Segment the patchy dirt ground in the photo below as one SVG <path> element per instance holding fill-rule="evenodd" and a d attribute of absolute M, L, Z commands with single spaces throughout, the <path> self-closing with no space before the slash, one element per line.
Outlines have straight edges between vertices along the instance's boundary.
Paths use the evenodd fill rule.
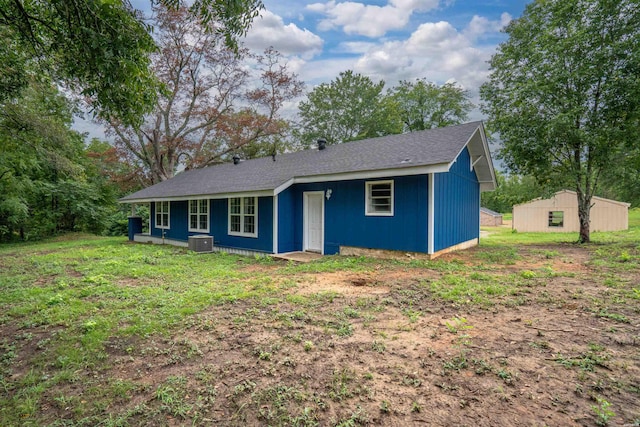
<path fill-rule="evenodd" d="M 106 348 L 111 368 L 81 373 L 98 384 L 124 384 L 120 404 L 104 408 L 105 414 L 127 414 L 128 425 L 249 425 L 344 426 L 367 425 L 396 426 L 549 426 L 640 425 L 640 345 L 639 300 L 632 297 L 640 282 L 640 272 L 631 268 L 611 270 L 607 263 L 594 262 L 592 249 L 570 245 L 522 246 L 488 261 L 480 249 L 445 255 L 434 266 L 382 263 L 369 270 L 287 274 L 282 264 L 243 266 L 269 273 L 276 283 L 284 284 L 286 297 L 276 302 L 245 301 L 212 307 L 194 317 L 170 337 L 112 339 Z M 44 409 L 52 420 L 72 417 L 73 406 L 65 407 L 48 395 Z M 502 287 L 478 301 L 469 287 L 469 301 L 465 301 L 465 288 L 473 282 Z M 458 299 L 444 298 L 437 293 L 443 281 L 461 292 Z M 82 395 L 81 383 L 70 383 L 64 395 Z"/>
<path fill-rule="evenodd" d="M 116 375 L 123 379 L 133 379 L 152 391 L 172 377 L 183 380 L 184 400 L 193 404 L 206 396 L 212 403 L 196 424 L 242 425 L 313 425 L 314 420 L 324 425 L 559 426 L 604 424 L 637 426 L 640 419 L 640 340 L 637 305 L 615 307 L 616 316 L 608 316 L 607 294 L 615 290 L 603 286 L 599 278 L 603 273 L 591 264 L 588 250 L 567 245 L 520 249 L 519 260 L 490 268 L 490 274 L 519 277 L 525 272 L 552 271 L 558 274 L 533 280 L 525 292 L 485 306 L 448 303 L 432 299 L 425 285 L 449 273 L 427 269 L 387 268 L 366 272 L 309 273 L 300 275 L 289 290 L 290 302 L 264 306 L 244 303 L 214 308 L 199 315 L 176 336 L 158 342 L 112 343 L 110 352 L 115 361 Z M 486 270 L 486 263 L 478 262 L 475 250 L 445 256 L 448 262 L 459 262 Z M 183 418 L 171 416 L 161 420 L 140 419 L 140 424 L 186 424 L 189 414 Z M 153 392 L 137 393 L 128 406 L 157 403 Z M 629 271 L 625 280 L 639 282 L 640 272 Z M 127 355 L 126 346 L 143 348 Z M 268 267 L 278 277 L 278 266 Z M 303 303 L 300 297 L 316 296 Z"/>

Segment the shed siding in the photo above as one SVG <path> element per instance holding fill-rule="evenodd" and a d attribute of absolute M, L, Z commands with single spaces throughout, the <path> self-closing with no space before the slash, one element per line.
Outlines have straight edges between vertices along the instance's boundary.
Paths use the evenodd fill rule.
<path fill-rule="evenodd" d="M 394 216 L 365 216 L 365 180 L 359 180 L 306 184 L 297 184 L 291 188 L 293 207 L 290 211 L 294 216 L 293 246 L 285 246 L 283 242 L 288 242 L 290 238 L 282 225 L 286 225 L 288 220 L 283 205 L 279 205 L 280 219 L 279 226 L 282 249 L 302 250 L 303 232 L 303 192 L 333 190 L 330 199 L 325 201 L 324 240 L 324 254 L 338 254 L 341 246 L 350 246 L 366 248 L 422 252 L 427 252 L 427 175 L 394 177 Z"/>
<path fill-rule="evenodd" d="M 471 168 L 471 160 L 466 147 L 458 157 L 448 173 L 435 174 L 434 179 L 434 248 L 436 252 L 447 248 L 479 237 L 480 223 L 480 187 L 476 174 Z"/>
<path fill-rule="evenodd" d="M 503 221 L 502 219 L 502 215 L 494 215 L 484 212 L 480 212 L 481 221 L 481 225 L 484 226 L 492 226 L 490 227 L 498 226 L 502 225 Z"/>
<path fill-rule="evenodd" d="M 535 200 L 528 203 L 514 206 L 513 211 L 513 228 L 520 232 L 579 232 L 579 223 L 577 203 L 577 197 L 574 192 L 563 191 L 555 194 L 552 198 Z M 628 206 L 622 203 L 594 197 L 592 200 L 593 206 L 590 213 L 590 231 L 615 231 L 628 229 Z M 563 227 L 549 227 L 548 222 L 548 216 L 550 211 L 563 211 Z"/>
<path fill-rule="evenodd" d="M 209 210 L 210 230 L 208 234 L 214 236 L 214 245 L 259 251 L 272 252 L 273 232 L 273 197 L 258 197 L 258 238 L 233 236 L 228 236 L 228 199 L 209 200 Z M 170 229 L 164 230 L 155 227 L 155 203 L 151 203 L 151 236 L 162 238 L 163 230 L 165 238 L 183 241 L 187 241 L 190 235 L 201 235 L 206 233 L 188 231 L 188 201 L 170 201 Z"/>

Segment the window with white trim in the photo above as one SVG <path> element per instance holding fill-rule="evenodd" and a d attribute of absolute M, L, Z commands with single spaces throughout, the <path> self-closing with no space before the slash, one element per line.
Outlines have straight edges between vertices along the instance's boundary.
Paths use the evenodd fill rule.
<path fill-rule="evenodd" d="M 250 237 L 257 237 L 257 197 L 237 197 L 229 199 L 229 210 L 228 233 L 230 235 Z"/>
<path fill-rule="evenodd" d="M 168 229 L 170 228 L 170 224 L 169 220 L 170 216 L 170 203 L 167 201 L 160 202 L 155 202 L 155 228 Z"/>
<path fill-rule="evenodd" d="M 209 200 L 189 200 L 189 231 L 194 232 L 202 232 L 209 233 Z"/>
<path fill-rule="evenodd" d="M 394 212 L 394 182 L 391 180 L 387 181 L 371 181 L 365 183 L 366 199 L 366 208 L 365 213 L 369 216 L 393 216 Z"/>

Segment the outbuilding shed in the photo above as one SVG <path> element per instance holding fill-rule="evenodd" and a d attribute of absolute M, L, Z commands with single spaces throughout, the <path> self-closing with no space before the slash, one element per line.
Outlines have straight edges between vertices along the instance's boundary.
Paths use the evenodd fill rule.
<path fill-rule="evenodd" d="M 481 226 L 499 226 L 503 224 L 503 218 L 502 214 L 496 212 L 484 207 L 480 207 L 480 216 Z"/>
<path fill-rule="evenodd" d="M 568 190 L 563 190 L 556 193 L 551 198 L 545 199 L 539 198 L 513 207 L 513 217 L 512 228 L 520 232 L 579 232 L 579 222 L 577 196 L 576 192 Z M 594 196 L 591 201 L 593 205 L 590 212 L 590 231 L 615 231 L 628 229 L 628 209 L 630 204 Z"/>

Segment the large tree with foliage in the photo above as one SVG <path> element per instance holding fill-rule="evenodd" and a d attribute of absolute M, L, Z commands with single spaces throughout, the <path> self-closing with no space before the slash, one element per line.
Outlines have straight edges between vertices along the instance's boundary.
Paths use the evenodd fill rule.
<path fill-rule="evenodd" d="M 423 79 L 412 81 L 404 80 L 390 90 L 390 95 L 396 103 L 405 131 L 410 132 L 449 126 L 462 123 L 467 120 L 469 112 L 474 106 L 470 101 L 467 91 L 452 83 L 447 83 L 441 86 Z"/>
<path fill-rule="evenodd" d="M 165 88 L 159 96 L 152 113 L 145 116 L 141 126 L 132 126 L 113 118 L 107 122 L 116 137 L 116 146 L 124 160 L 138 168 L 145 180 L 144 184 L 156 183 L 170 178 L 181 168 L 188 169 L 202 167 L 219 162 L 229 153 L 239 151 L 242 146 L 285 132 L 287 124 L 280 116 L 280 110 L 285 102 L 298 96 L 302 90 L 302 83 L 282 63 L 282 55 L 270 48 L 261 56 L 252 55 L 242 48 L 230 50 L 220 34 L 210 32 L 199 20 L 191 19 L 187 9 L 171 10 L 157 8 L 155 24 L 160 51 L 152 56 L 152 69 Z"/>
<path fill-rule="evenodd" d="M 62 231 L 82 230 L 100 232 L 109 209 L 115 202 L 114 194 L 108 189 L 109 185 L 98 176 L 97 169 L 87 157 L 82 136 L 71 129 L 73 106 L 58 91 L 55 85 L 47 81 L 32 81 L 22 91 L 23 97 L 0 104 L 0 200 L 0 241 L 10 240 L 17 235 L 24 239 L 41 237 Z"/>
<path fill-rule="evenodd" d="M 569 177 L 577 193 L 580 228 L 580 242 L 590 242 L 590 207 L 604 169 L 616 167 L 613 162 L 628 143 L 638 144 L 637 124 L 640 107 L 640 4 L 635 0 L 537 0 L 527 6 L 522 17 L 512 22 L 505 30 L 509 37 L 499 48 L 491 60 L 490 80 L 482 86 L 483 110 L 490 118 L 489 127 L 500 134 L 503 144 L 500 156 L 512 171 L 534 175 L 542 183 L 562 182 Z"/>
<path fill-rule="evenodd" d="M 149 53 L 155 50 L 155 43 L 150 34 L 152 27 L 145 24 L 143 16 L 132 7 L 129 0 L 112 1 L 102 0 L 52 0 L 46 1 L 0 0 L 0 32 L 3 42 L 0 52 L 1 75 L 0 82 L 0 101 L 16 96 L 27 84 L 26 69 L 38 66 L 38 73 L 47 73 L 88 98 L 97 112 L 107 117 L 116 117 L 125 123 L 137 123 L 142 113 L 149 111 L 155 103 L 158 87 L 149 67 Z M 188 2 L 190 14 L 201 18 L 208 30 L 223 37 L 229 46 L 235 47 L 238 36 L 244 34 L 262 6 L 261 0 L 159 0 L 158 2 L 176 10 Z"/>
<path fill-rule="evenodd" d="M 309 145 L 319 138 L 325 138 L 328 144 L 332 144 L 367 138 L 393 134 L 401 132 L 402 126 L 393 101 L 382 93 L 386 82 L 382 81 L 375 83 L 368 77 L 349 70 L 340 73 L 338 77 L 329 83 L 323 83 L 313 89 L 308 95 L 306 100 L 301 102 L 299 106 L 299 113 L 301 121 L 301 138 L 304 145 Z"/>

